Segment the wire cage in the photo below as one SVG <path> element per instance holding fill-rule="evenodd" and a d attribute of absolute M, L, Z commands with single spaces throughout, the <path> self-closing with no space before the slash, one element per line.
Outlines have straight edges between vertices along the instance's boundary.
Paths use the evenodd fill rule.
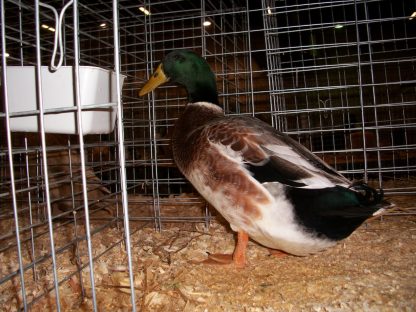
<path fill-rule="evenodd" d="M 170 136 L 176 120 L 186 104 L 186 92 L 182 89 L 167 84 L 145 98 L 138 97 L 138 91 L 163 56 L 171 50 L 183 48 L 191 49 L 205 57 L 216 74 L 220 100 L 227 115 L 252 115 L 290 135 L 351 179 L 367 179 L 390 195 L 415 194 L 416 150 L 416 18 L 410 16 L 416 5 L 416 1 L 320 1 L 310 0 L 288 1 L 133 1 L 127 0 L 86 2 L 1 0 L 2 96 L 0 158 L 0 243 L 0 307 L 28 310 L 51 306 L 58 309 L 68 309 L 67 285 L 77 285 L 77 298 L 87 299 L 89 308 L 99 309 L 101 300 L 98 289 L 103 260 L 119 250 L 129 275 L 123 287 L 130 290 L 122 295 L 130 297 L 130 309 L 135 310 L 140 292 L 134 291 L 136 270 L 132 264 L 133 250 L 140 250 L 140 245 L 131 246 L 130 235 L 148 225 L 157 230 L 175 224 L 188 225 L 198 223 L 208 226 L 214 213 L 175 167 L 170 150 Z M 56 65 L 61 56 L 63 67 L 55 71 L 50 64 Z"/>

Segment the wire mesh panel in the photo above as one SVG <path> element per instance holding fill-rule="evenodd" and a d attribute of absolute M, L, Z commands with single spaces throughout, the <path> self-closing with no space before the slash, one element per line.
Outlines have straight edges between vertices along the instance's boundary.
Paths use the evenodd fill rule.
<path fill-rule="evenodd" d="M 302 143 L 338 169 L 357 178 L 377 178 L 381 186 L 383 180 L 395 178 L 405 180 L 414 175 L 415 165 L 415 88 L 414 84 L 415 48 L 415 24 L 410 17 L 414 3 L 403 1 L 397 4 L 390 1 L 342 1 L 321 3 L 313 1 L 293 3 L 282 1 L 263 1 L 267 54 L 270 71 L 269 79 L 272 89 L 269 95 L 277 110 L 274 118 L 279 129 L 297 136 Z M 414 186 L 401 190 L 414 192 Z"/>
<path fill-rule="evenodd" d="M 2 47 L 2 101 L 1 120 L 1 189 L 0 193 L 1 263 L 0 285 L 2 294 L 0 309 L 38 309 L 45 306 L 59 310 L 68 308 L 68 299 L 75 293 L 88 307 L 98 309 L 94 262 L 126 239 L 126 263 L 131 271 L 129 236 L 128 219 L 123 223 L 122 216 L 127 217 L 127 202 L 123 192 L 125 188 L 123 147 L 121 122 L 116 115 L 121 115 L 120 94 L 126 75 L 120 76 L 117 62 L 119 57 L 117 16 L 113 10 L 113 3 L 79 4 L 75 1 L 49 1 L 45 2 L 1 1 Z M 118 228 L 118 236 L 104 246 L 101 235 L 114 229 Z"/>

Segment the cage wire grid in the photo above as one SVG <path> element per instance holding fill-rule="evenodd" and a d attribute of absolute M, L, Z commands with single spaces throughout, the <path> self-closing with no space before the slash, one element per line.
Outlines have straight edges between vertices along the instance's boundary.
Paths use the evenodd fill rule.
<path fill-rule="evenodd" d="M 227 115 L 250 115 L 265 121 L 297 140 L 351 179 L 363 179 L 385 190 L 386 195 L 415 195 L 416 130 L 415 87 L 416 37 L 416 19 L 409 18 L 416 5 L 416 1 L 311 1 L 149 1 L 138 3 L 131 1 L 74 2 L 63 18 L 63 64 L 67 66 L 93 66 L 123 74 L 122 99 L 78 108 L 76 96 L 72 107 L 41 109 L 39 95 L 35 101 L 37 108 L 18 112 L 8 112 L 6 92 L 9 84 L 6 66 L 49 66 L 54 45 L 54 16 L 51 11 L 30 1 L 10 1 L 2 0 L 2 107 L 0 219 L 1 230 L 0 245 L 1 264 L 0 287 L 4 295 L 0 300 L 0 306 L 24 310 L 35 309 L 47 303 L 58 309 L 65 304 L 60 300 L 66 284 L 76 277 L 80 282 L 80 298 L 90 298 L 92 310 L 100 309 L 96 296 L 100 280 L 95 274 L 99 261 L 121 246 L 127 255 L 123 260 L 128 269 L 131 307 L 134 311 L 137 300 L 134 296 L 134 271 L 129 235 L 148 225 L 159 231 L 170 224 L 209 224 L 213 213 L 178 171 L 173 162 L 169 142 L 174 123 L 186 104 L 186 94 L 182 88 L 166 84 L 144 99 L 137 93 L 157 64 L 168 51 L 181 48 L 192 49 L 206 58 L 216 74 L 220 100 Z M 100 134 L 72 135 L 45 131 L 39 121 L 70 112 L 77 114 L 75 125 L 79 131 L 84 112 L 119 111 L 114 130 Z M 11 122 L 26 117 L 33 117 L 40 130 L 31 133 L 11 130 Z M 66 1 L 43 1 L 60 11 Z M 79 76 L 69 82 L 81 88 L 80 95 L 84 93 Z M 139 10 L 140 6 L 149 10 L 150 16 Z"/>

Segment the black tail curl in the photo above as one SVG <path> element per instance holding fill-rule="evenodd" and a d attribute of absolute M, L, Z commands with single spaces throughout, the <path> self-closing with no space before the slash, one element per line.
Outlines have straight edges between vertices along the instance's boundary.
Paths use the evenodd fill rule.
<path fill-rule="evenodd" d="M 372 188 L 363 182 L 361 181 L 356 181 L 351 184 L 348 188 L 353 190 L 356 191 L 359 198 L 361 204 L 365 206 L 372 206 L 381 203 L 384 197 L 384 193 L 382 189 L 381 189 L 377 191 L 376 189 Z"/>

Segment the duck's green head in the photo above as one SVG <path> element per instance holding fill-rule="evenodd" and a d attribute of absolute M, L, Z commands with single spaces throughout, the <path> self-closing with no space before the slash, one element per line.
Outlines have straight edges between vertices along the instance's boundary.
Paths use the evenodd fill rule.
<path fill-rule="evenodd" d="M 218 98 L 216 86 L 215 76 L 207 62 L 201 57 L 192 51 L 186 50 L 178 50 L 167 54 L 151 77 L 140 91 L 139 95 L 142 96 L 152 91 L 167 81 L 175 82 L 182 85 L 186 88 L 190 102 L 194 102 L 203 101 L 218 104 Z"/>

